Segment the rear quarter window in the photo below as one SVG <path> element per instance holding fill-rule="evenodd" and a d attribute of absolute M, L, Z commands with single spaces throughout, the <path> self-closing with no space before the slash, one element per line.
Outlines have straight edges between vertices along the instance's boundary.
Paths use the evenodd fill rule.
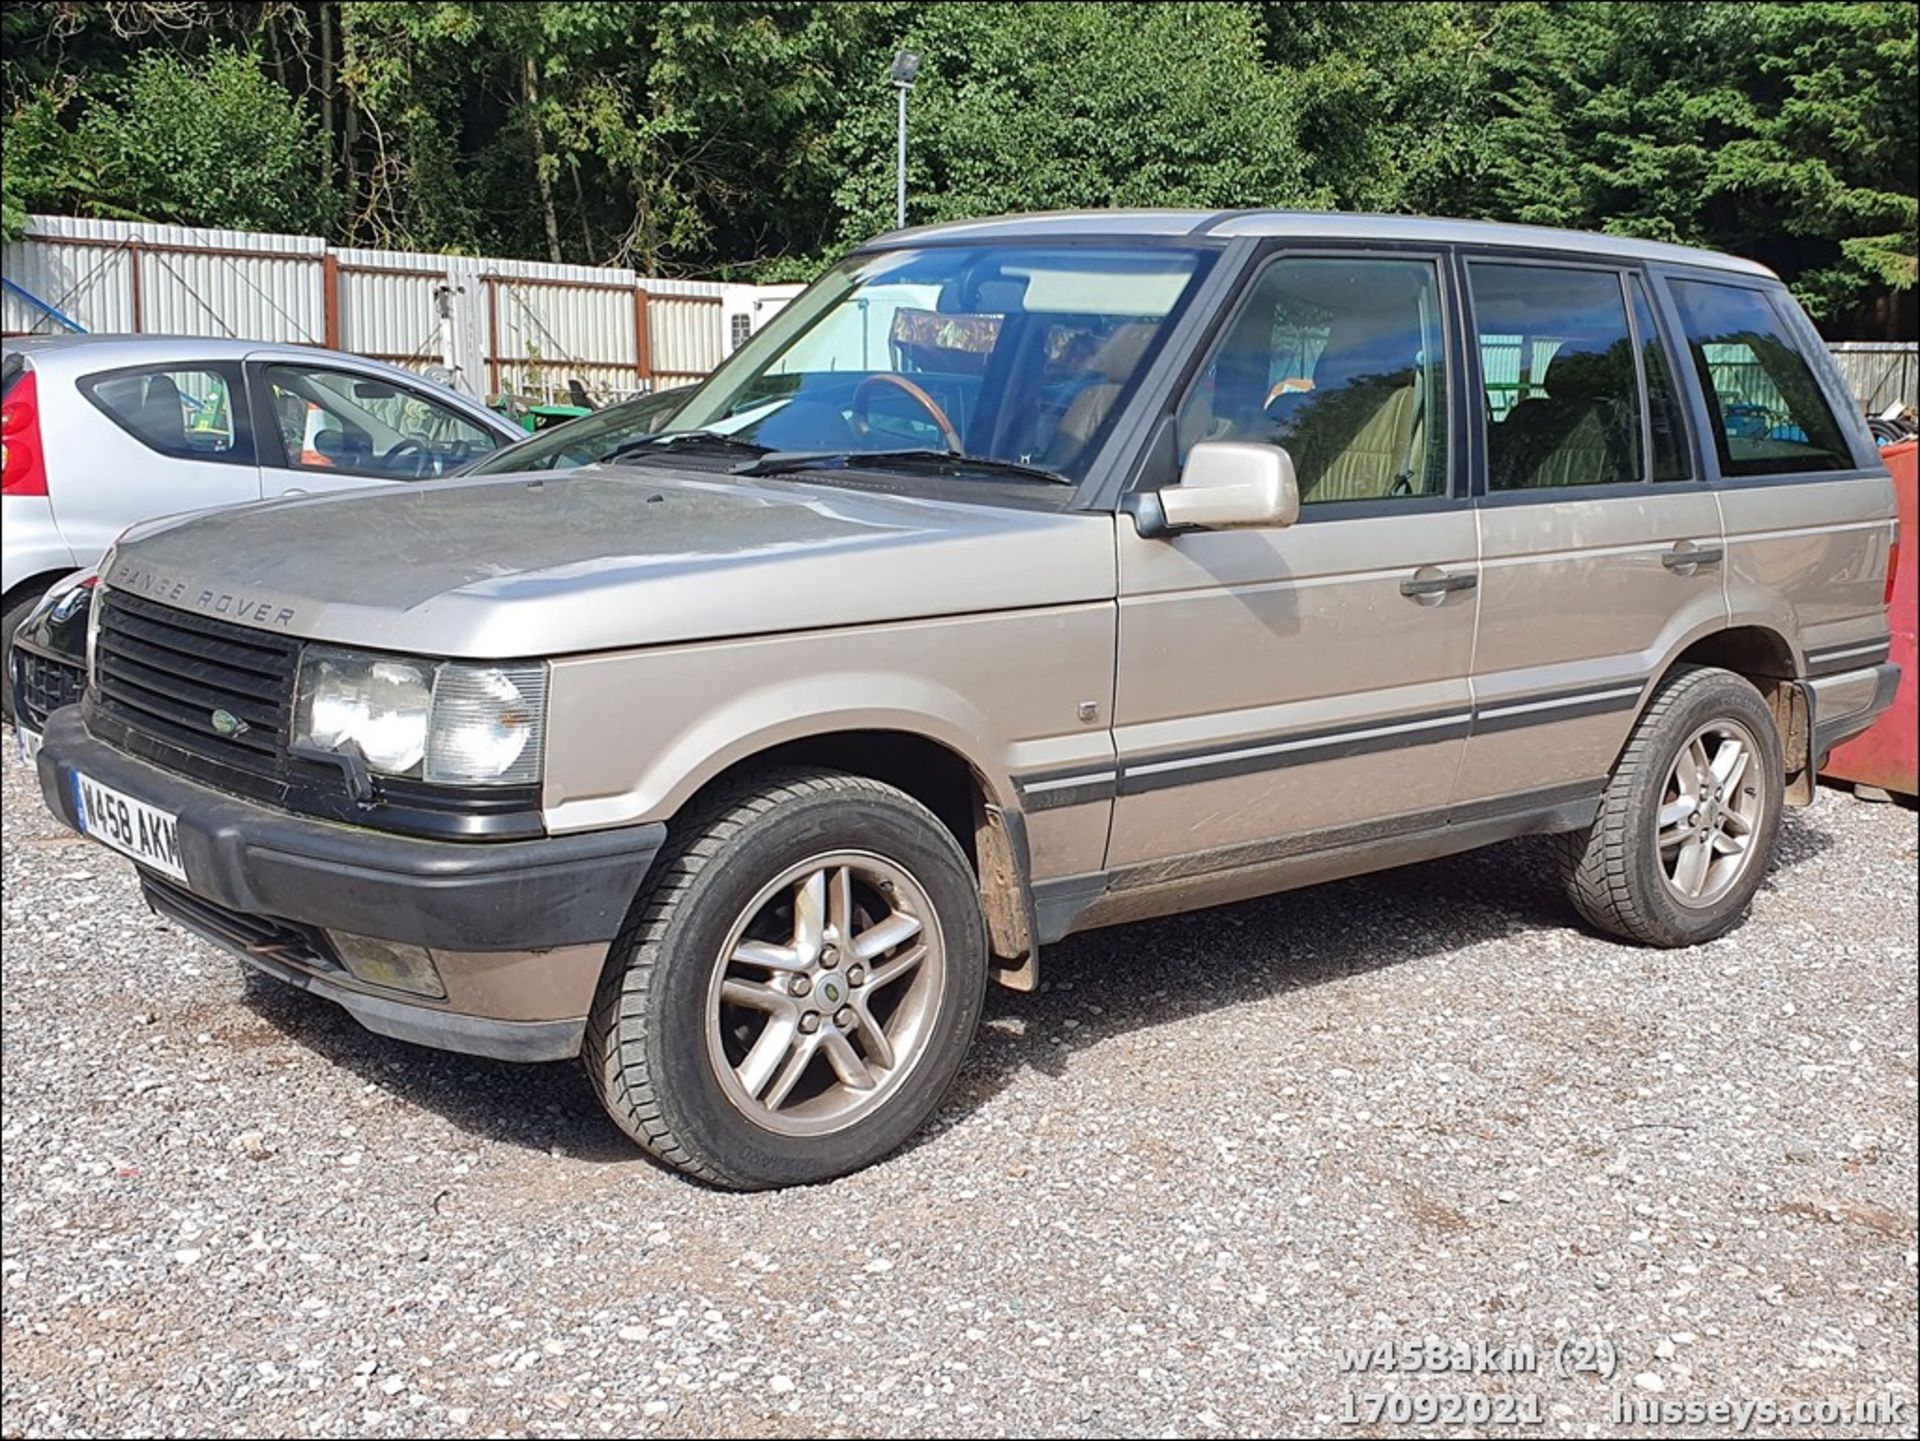
<path fill-rule="evenodd" d="M 251 465 L 253 456 L 244 405 L 236 371 L 222 363 L 199 365 L 189 363 L 176 366 L 141 367 L 90 375 L 78 381 L 81 392 L 118 427 L 155 452 L 174 459 Z"/>
<path fill-rule="evenodd" d="M 1827 401 L 1797 332 L 1780 309 L 1781 300 L 1763 290 L 1708 281 L 1675 279 L 1670 284 L 1695 372 L 1702 388 L 1722 474 L 1733 478 L 1849 470 L 1855 463 L 1848 437 Z"/>

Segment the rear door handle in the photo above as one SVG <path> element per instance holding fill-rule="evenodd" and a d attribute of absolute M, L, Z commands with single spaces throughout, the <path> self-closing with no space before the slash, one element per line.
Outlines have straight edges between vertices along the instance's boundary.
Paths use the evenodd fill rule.
<path fill-rule="evenodd" d="M 1662 555 L 1662 564 L 1670 570 L 1689 573 L 1702 567 L 1718 565 L 1724 558 L 1724 546 L 1701 547 L 1691 542 L 1680 542 Z"/>
<path fill-rule="evenodd" d="M 1471 590 L 1477 586 L 1478 578 L 1477 573 L 1436 573 L 1430 568 L 1423 568 L 1421 572 L 1401 580 L 1399 588 L 1402 594 L 1411 597 L 1443 595 L 1451 592 Z"/>

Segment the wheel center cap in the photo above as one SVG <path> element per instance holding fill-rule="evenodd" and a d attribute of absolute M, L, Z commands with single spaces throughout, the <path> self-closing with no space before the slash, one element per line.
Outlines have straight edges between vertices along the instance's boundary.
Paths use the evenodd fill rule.
<path fill-rule="evenodd" d="M 847 991 L 846 981 L 836 973 L 827 973 L 818 980 L 816 987 L 816 993 L 825 1007 L 838 1007 L 845 998 Z"/>

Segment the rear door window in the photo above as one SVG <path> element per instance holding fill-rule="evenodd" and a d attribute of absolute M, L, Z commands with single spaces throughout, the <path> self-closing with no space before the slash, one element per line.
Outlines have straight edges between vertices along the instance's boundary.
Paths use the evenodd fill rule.
<path fill-rule="evenodd" d="M 1799 340 L 1774 301 L 1764 290 L 1699 280 L 1672 280 L 1670 286 L 1712 424 L 1721 473 L 1734 478 L 1851 469 L 1855 464 L 1850 443 L 1826 400 Z"/>
<path fill-rule="evenodd" d="M 1482 365 L 1489 489 L 1498 492 L 1633 483 L 1645 480 L 1643 399 L 1621 275 L 1611 271 L 1475 260 L 1468 267 Z"/>
<path fill-rule="evenodd" d="M 225 363 L 189 364 L 165 367 L 138 367 L 86 376 L 79 383 L 80 391 L 119 428 L 156 453 L 180 460 L 253 465 L 253 450 L 238 367 Z"/>

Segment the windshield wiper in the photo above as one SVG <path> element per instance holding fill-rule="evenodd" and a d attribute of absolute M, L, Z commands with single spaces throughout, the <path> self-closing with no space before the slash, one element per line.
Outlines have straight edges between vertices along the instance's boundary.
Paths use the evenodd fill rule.
<path fill-rule="evenodd" d="M 742 454 L 756 457 L 768 455 L 773 448 L 708 429 L 679 432 L 656 432 L 630 440 L 613 449 L 604 459 L 609 462 L 642 454 L 662 454 L 699 451 L 720 454 Z"/>
<path fill-rule="evenodd" d="M 749 477 L 778 475 L 814 470 L 853 469 L 879 469 L 934 474 L 983 473 L 1051 484 L 1072 486 L 1077 483 L 1058 472 L 1024 463 L 954 451 L 918 448 L 880 451 L 771 452 L 734 469 L 735 474 Z"/>

